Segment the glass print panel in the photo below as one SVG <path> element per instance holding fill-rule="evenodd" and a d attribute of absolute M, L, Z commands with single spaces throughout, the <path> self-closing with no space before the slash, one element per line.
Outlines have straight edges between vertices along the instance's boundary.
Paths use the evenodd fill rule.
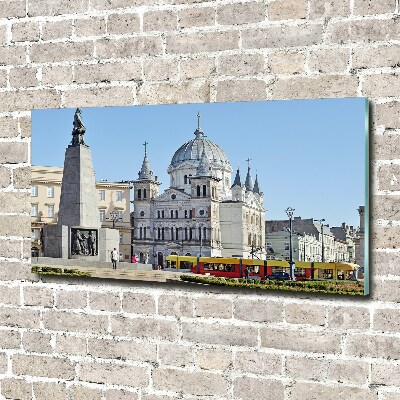
<path fill-rule="evenodd" d="M 225 285 L 241 287 L 245 290 L 264 289 L 361 295 L 369 293 L 368 252 L 369 181 L 368 172 L 368 102 L 365 98 L 145 106 L 73 109 L 37 110 L 32 111 L 32 238 L 33 270 L 38 273 L 103 277 L 137 280 Z"/>

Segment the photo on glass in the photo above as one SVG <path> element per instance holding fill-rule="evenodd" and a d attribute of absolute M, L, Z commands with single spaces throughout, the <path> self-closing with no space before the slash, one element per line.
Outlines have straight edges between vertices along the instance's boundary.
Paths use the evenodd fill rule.
<path fill-rule="evenodd" d="M 32 188 L 31 197 L 32 271 L 39 274 L 104 278 L 137 281 L 174 282 L 179 284 L 222 285 L 242 288 L 354 295 L 369 294 L 368 220 L 369 210 L 368 101 L 364 98 L 306 100 L 62 109 L 32 110 Z"/>

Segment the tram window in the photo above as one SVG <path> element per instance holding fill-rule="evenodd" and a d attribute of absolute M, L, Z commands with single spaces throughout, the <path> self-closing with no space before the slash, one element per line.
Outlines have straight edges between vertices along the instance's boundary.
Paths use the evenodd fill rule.
<path fill-rule="evenodd" d="M 279 266 L 273 266 L 272 269 L 272 273 L 279 272 L 287 272 L 288 268 L 284 268 Z"/>
<path fill-rule="evenodd" d="M 331 269 L 319 269 L 318 272 L 318 277 L 324 279 L 333 279 L 333 270 Z"/>
<path fill-rule="evenodd" d="M 170 260 L 172 261 L 167 260 L 167 268 L 176 268 L 176 261 Z"/>
<path fill-rule="evenodd" d="M 182 261 L 180 267 L 182 269 L 191 269 L 193 267 L 193 263 L 188 261 Z"/>
<path fill-rule="evenodd" d="M 207 271 L 213 271 L 214 269 L 214 264 L 206 263 L 204 265 L 204 270 Z"/>
<path fill-rule="evenodd" d="M 301 268 L 295 268 L 294 273 L 295 276 L 304 277 L 305 275 L 305 269 Z"/>
<path fill-rule="evenodd" d="M 204 270 L 207 271 L 217 271 L 230 272 L 234 272 L 235 270 L 235 265 L 233 264 L 224 264 L 220 263 L 220 264 L 209 263 L 205 263 L 204 266 Z"/>
<path fill-rule="evenodd" d="M 345 271 L 341 270 L 338 270 L 337 272 L 337 276 L 338 280 L 344 280 L 346 279 L 345 275 Z"/>
<path fill-rule="evenodd" d="M 249 273 L 259 274 L 259 266 L 255 265 L 256 266 L 247 266 L 247 271 L 248 269 Z"/>

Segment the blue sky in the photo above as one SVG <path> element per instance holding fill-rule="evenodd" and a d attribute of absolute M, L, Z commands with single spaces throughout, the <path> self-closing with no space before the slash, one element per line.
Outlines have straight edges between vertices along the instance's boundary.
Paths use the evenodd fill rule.
<path fill-rule="evenodd" d="M 253 179 L 257 171 L 261 190 L 264 194 L 267 219 L 282 219 L 286 217 L 284 210 L 289 206 L 295 208 L 295 216 L 306 218 L 324 218 L 330 226 L 339 226 L 342 222 L 359 226 L 357 207 L 365 204 L 365 98 L 337 99 L 171 105 L 96 108 L 83 108 L 82 118 L 86 128 L 85 141 L 91 147 L 96 179 L 107 179 L 111 181 L 132 180 L 137 178 L 144 154 L 143 142 L 148 141 L 148 155 L 152 169 L 162 183 L 161 192 L 169 186 L 169 177 L 166 171 L 174 152 L 185 142 L 194 138 L 193 133 L 197 126 L 197 111 L 201 114 L 201 127 L 208 138 L 220 146 L 226 153 L 235 173 L 239 165 L 243 183 L 247 170 L 246 159 L 250 157 Z M 63 166 L 65 149 L 71 140 L 72 125 L 75 109 L 57 109 L 53 110 L 33 110 L 32 115 L 32 165 Z"/>

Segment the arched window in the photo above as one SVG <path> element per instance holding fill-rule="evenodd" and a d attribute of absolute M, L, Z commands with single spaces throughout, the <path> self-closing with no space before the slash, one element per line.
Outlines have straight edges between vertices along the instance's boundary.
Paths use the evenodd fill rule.
<path fill-rule="evenodd" d="M 145 200 L 146 198 L 146 196 L 147 192 L 145 188 L 143 191 L 143 196 Z"/>
<path fill-rule="evenodd" d="M 202 238 L 202 234 L 201 227 L 199 227 L 198 230 L 199 235 L 199 239 Z"/>
<path fill-rule="evenodd" d="M 173 210 L 170 210 L 170 214 L 172 220 L 173 217 Z"/>
<path fill-rule="evenodd" d="M 175 218 L 178 219 L 178 210 L 175 210 Z"/>
<path fill-rule="evenodd" d="M 139 229 L 140 233 L 139 237 L 141 238 L 139 239 L 142 239 L 143 229 L 141 226 Z"/>
<path fill-rule="evenodd" d="M 184 184 L 187 184 L 188 180 L 187 175 L 184 175 Z"/>
<path fill-rule="evenodd" d="M 203 227 L 203 239 L 206 239 L 206 227 Z"/>
<path fill-rule="evenodd" d="M 188 238 L 188 229 L 189 228 L 185 227 L 185 239 L 187 242 Z"/>
<path fill-rule="evenodd" d="M 158 240 L 162 239 L 161 238 L 161 230 L 162 229 L 158 228 Z"/>
<path fill-rule="evenodd" d="M 138 199 L 141 199 L 141 189 L 138 189 L 137 193 L 138 197 Z"/>
<path fill-rule="evenodd" d="M 193 229 L 195 228 L 190 228 L 189 233 L 189 240 L 192 240 L 193 238 Z"/>
<path fill-rule="evenodd" d="M 162 240 L 164 240 L 165 236 L 165 231 L 163 226 L 161 231 L 162 235 Z"/>
<path fill-rule="evenodd" d="M 163 219 L 164 217 L 164 210 L 162 210 L 161 215 Z"/>
<path fill-rule="evenodd" d="M 158 218 L 162 217 L 161 216 L 160 210 L 157 211 Z"/>
<path fill-rule="evenodd" d="M 200 197 L 200 185 L 197 185 L 197 197 Z"/>
<path fill-rule="evenodd" d="M 146 230 L 147 230 L 145 226 L 143 229 L 144 237 L 145 240 L 146 238 Z"/>
<path fill-rule="evenodd" d="M 174 230 L 171 226 L 170 231 L 171 229 L 171 240 L 174 240 Z"/>
<path fill-rule="evenodd" d="M 206 185 L 203 185 L 203 197 L 206 197 L 207 193 L 207 190 Z"/>

